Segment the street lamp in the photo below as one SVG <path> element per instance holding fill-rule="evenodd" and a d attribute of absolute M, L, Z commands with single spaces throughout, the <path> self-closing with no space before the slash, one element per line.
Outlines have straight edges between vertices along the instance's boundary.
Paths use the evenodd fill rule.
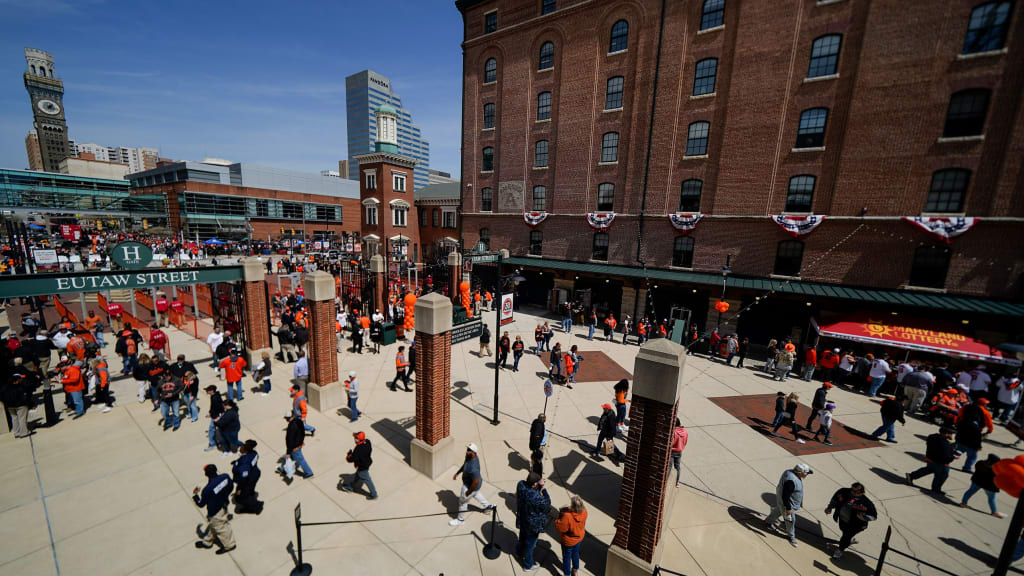
<path fill-rule="evenodd" d="M 727 259 L 725 265 L 722 267 L 721 272 L 723 277 L 722 290 L 720 301 L 724 301 L 725 299 L 727 283 L 727 278 L 730 272 L 731 272 L 730 265 L 732 255 L 731 253 L 727 255 Z M 719 309 L 718 313 L 716 329 L 720 329 L 722 318 L 722 313 Z"/>

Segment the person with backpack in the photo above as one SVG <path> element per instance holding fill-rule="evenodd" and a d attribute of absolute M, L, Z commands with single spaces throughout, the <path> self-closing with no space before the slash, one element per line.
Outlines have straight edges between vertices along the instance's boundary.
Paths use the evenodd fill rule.
<path fill-rule="evenodd" d="M 261 472 L 258 466 L 259 456 L 255 449 L 257 442 L 248 438 L 239 449 L 241 456 L 232 463 L 232 476 L 236 487 L 235 496 L 235 513 L 241 514 L 248 513 L 259 515 L 263 511 L 264 503 L 257 498 L 256 485 L 261 476 Z"/>
<path fill-rule="evenodd" d="M 570 502 L 570 506 L 561 508 L 555 523 L 555 528 L 560 534 L 563 563 L 563 576 L 576 576 L 579 569 L 579 555 L 580 547 L 585 535 L 585 528 L 588 515 L 587 511 L 580 496 L 572 495 Z"/>
<path fill-rule="evenodd" d="M 548 510 L 551 502 L 542 477 L 534 472 L 530 472 L 526 479 L 519 482 L 516 489 L 516 499 L 517 505 L 516 526 L 519 530 L 516 552 L 522 561 L 522 567 L 527 571 L 532 571 L 539 568 L 539 564 L 534 562 L 533 554 L 540 534 L 545 531 L 548 519 Z"/>
<path fill-rule="evenodd" d="M 966 405 L 960 409 L 956 421 L 957 430 L 956 439 L 958 451 L 966 454 L 964 465 L 962 469 L 964 472 L 971 473 L 974 464 L 978 457 L 978 451 L 981 450 L 984 436 L 993 432 L 994 428 L 992 417 L 987 408 L 989 402 L 988 398 L 980 397 L 974 402 Z"/>
<path fill-rule="evenodd" d="M 180 397 L 183 387 L 180 381 L 169 372 L 164 372 L 161 377 L 161 381 L 159 387 L 159 393 L 161 413 L 163 420 L 163 430 L 166 431 L 173 423 L 173 430 L 176 431 L 180 428 Z"/>
<path fill-rule="evenodd" d="M 968 508 L 968 501 L 974 494 L 980 490 L 984 490 L 986 494 L 991 515 L 1000 518 L 1005 518 L 1007 514 L 998 512 L 996 497 L 1000 489 L 995 483 L 995 474 L 992 467 L 1001 460 L 996 454 L 989 454 L 986 460 L 977 463 L 977 465 L 971 477 L 971 485 L 963 496 L 959 506 L 962 508 Z"/>
<path fill-rule="evenodd" d="M 271 390 L 272 361 L 270 353 L 267 350 L 261 353 L 261 362 L 258 364 L 253 372 L 253 377 L 256 382 L 262 381 L 262 389 L 261 396 L 264 397 L 268 396 Z"/>
<path fill-rule="evenodd" d="M 354 492 L 359 491 L 365 482 L 369 492 L 367 500 L 374 500 L 378 498 L 378 494 L 368 470 L 372 464 L 372 444 L 363 431 L 352 434 L 355 441 L 355 447 L 347 452 L 346 461 L 355 465 L 356 471 L 351 481 L 346 484 L 343 479 L 338 489 L 347 492 Z"/>
<path fill-rule="evenodd" d="M 873 503 L 866 497 L 864 485 L 855 481 L 849 488 L 841 488 L 834 494 L 825 510 L 825 514 L 833 514 L 833 518 L 838 524 L 842 535 L 836 550 L 832 555 L 833 560 L 841 558 L 845 550 L 852 544 L 854 536 L 868 527 L 868 523 L 877 518 L 877 512 Z"/>

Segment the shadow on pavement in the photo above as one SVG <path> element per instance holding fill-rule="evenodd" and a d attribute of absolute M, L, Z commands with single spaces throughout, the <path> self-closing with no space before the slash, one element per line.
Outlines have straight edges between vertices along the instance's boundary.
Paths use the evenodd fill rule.
<path fill-rule="evenodd" d="M 415 417 L 410 417 L 397 421 L 387 418 L 383 418 L 373 423 L 370 427 L 401 453 L 405 462 L 410 464 L 411 460 L 411 442 L 415 436 L 407 430 L 415 426 Z"/>
<path fill-rule="evenodd" d="M 959 551 L 969 557 L 983 563 L 989 567 L 994 567 L 997 560 L 997 557 L 969 545 L 961 540 L 954 538 L 940 536 L 938 539 L 948 546 Z M 1024 570 L 1011 566 L 1008 571 L 1019 574 L 1024 574 Z"/>
<path fill-rule="evenodd" d="M 877 475 L 881 478 L 893 484 L 901 484 L 906 485 L 906 476 L 876 467 L 872 467 L 868 469 Z"/>
<path fill-rule="evenodd" d="M 555 470 L 572 471 L 564 475 L 560 473 L 553 475 L 550 479 L 556 484 L 579 496 L 590 507 L 598 509 L 611 518 L 616 518 L 618 514 L 618 498 L 607 498 L 606 491 L 618 494 L 621 483 L 621 476 L 608 470 L 578 451 L 574 450 L 562 457 L 554 458 L 552 464 Z M 571 483 L 565 482 L 564 478 L 575 475 L 576 479 Z M 574 473 L 580 466 L 584 467 L 578 474 Z M 594 476 L 601 476 L 600 480 L 596 481 Z"/>

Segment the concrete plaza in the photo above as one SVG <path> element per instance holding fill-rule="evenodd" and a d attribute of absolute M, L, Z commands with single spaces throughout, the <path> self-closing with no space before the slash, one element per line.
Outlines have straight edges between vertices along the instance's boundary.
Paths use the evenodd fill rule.
<path fill-rule="evenodd" d="M 236 515 L 232 523 L 238 548 L 225 556 L 192 547 L 205 514 L 190 501 L 193 487 L 205 484 L 201 468 L 210 462 L 229 472 L 231 459 L 206 451 L 206 398 L 200 397 L 201 420 L 164 432 L 149 404 L 137 404 L 134 381 L 120 377 L 113 383 L 118 405 L 106 415 L 94 408 L 83 418 L 40 429 L 29 439 L 0 436 L 0 575 L 284 575 L 293 567 L 293 509 L 301 502 L 304 521 L 352 521 L 345 524 L 305 528 L 302 537 L 304 556 L 317 574 L 372 575 L 503 575 L 523 572 L 510 553 L 515 543 L 514 486 L 527 475 L 529 423 L 544 407 L 544 367 L 539 358 L 526 354 L 517 373 L 501 371 L 499 426 L 491 425 L 494 390 L 493 358 L 478 358 L 476 340 L 453 346 L 451 428 L 458 451 L 472 441 L 480 447 L 485 497 L 499 506 L 496 539 L 504 553 L 496 560 L 485 559 L 481 549 L 491 533 L 490 515 L 471 511 L 464 526 L 450 527 L 460 482 L 451 480 L 455 465 L 435 482 L 415 472 L 408 464 L 410 440 L 414 437 L 414 393 L 388 391 L 397 345 L 385 346 L 379 355 L 341 353 L 340 374 L 359 371 L 363 419 L 351 425 L 345 409 L 328 413 L 311 412 L 308 421 L 318 429 L 303 451 L 316 475 L 287 484 L 273 471 L 283 452 L 291 366 L 275 362 L 272 393 L 267 397 L 249 392 L 240 406 L 241 439 L 257 439 L 263 474 L 257 489 L 267 506 L 261 516 Z M 682 482 L 666 535 L 661 567 L 689 576 L 752 573 L 764 575 L 872 574 L 886 528 L 893 525 L 892 547 L 961 575 L 990 574 L 986 563 L 997 555 L 1009 520 L 989 516 L 982 493 L 965 510 L 903 483 L 903 474 L 923 465 L 924 437 L 936 428 L 912 417 L 896 431 L 899 444 L 794 457 L 784 447 L 717 406 L 708 398 L 798 391 L 806 404 L 818 384 L 795 379 L 775 383 L 753 369 L 737 369 L 689 356 L 678 411 L 691 436 L 683 457 Z M 547 407 L 550 441 L 545 470 L 553 507 L 567 506 L 571 494 L 580 494 L 590 513 L 581 554 L 581 574 L 603 574 L 618 504 L 620 469 L 607 459 L 590 459 L 601 404 L 611 402 L 613 381 L 580 383 L 571 390 L 557 385 Z M 823 512 L 833 491 L 854 481 L 863 482 L 880 515 L 841 560 L 831 560 L 826 539 L 838 539 L 837 524 Z M 805 510 L 800 512 L 798 549 L 765 528 L 763 520 L 780 474 L 802 460 L 816 472 L 806 480 Z M 339 475 L 354 472 L 344 458 L 356 430 L 364 430 L 374 446 L 372 475 L 381 497 L 375 501 L 338 490 Z M 837 388 L 830 393 L 839 423 L 870 433 L 880 423 L 877 403 Z M 582 354 L 600 350 L 630 373 L 638 347 L 587 339 L 579 326 L 571 335 L 556 332 L 553 342 L 579 345 Z M 197 363 L 202 386 L 219 382 L 210 368 L 207 345 L 171 328 L 172 349 Z M 561 574 L 558 535 L 550 525 L 536 551 L 542 574 Z M 885 574 L 940 574 L 929 567 L 890 553 Z M 981 454 L 1017 455 L 1011 434 L 999 426 Z M 538 317 L 521 310 L 508 330 L 531 344 Z M 955 470 L 944 489 L 957 502 L 969 483 L 968 474 Z M 1000 493 L 999 509 L 1010 514 L 1017 501 Z M 110 342 L 105 350 L 114 374 L 121 367 Z M 39 407 L 31 418 L 43 418 Z"/>

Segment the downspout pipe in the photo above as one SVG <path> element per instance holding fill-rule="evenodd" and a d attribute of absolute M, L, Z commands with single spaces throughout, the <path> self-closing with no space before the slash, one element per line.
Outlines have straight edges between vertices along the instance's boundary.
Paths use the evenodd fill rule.
<path fill-rule="evenodd" d="M 666 7 L 666 0 L 662 0 L 654 77 L 653 82 L 648 135 L 646 152 L 644 176 L 642 190 L 640 212 L 638 222 L 638 237 L 636 261 L 640 264 L 646 266 L 642 253 L 646 203 L 649 177 L 656 105 L 660 70 Z"/>

